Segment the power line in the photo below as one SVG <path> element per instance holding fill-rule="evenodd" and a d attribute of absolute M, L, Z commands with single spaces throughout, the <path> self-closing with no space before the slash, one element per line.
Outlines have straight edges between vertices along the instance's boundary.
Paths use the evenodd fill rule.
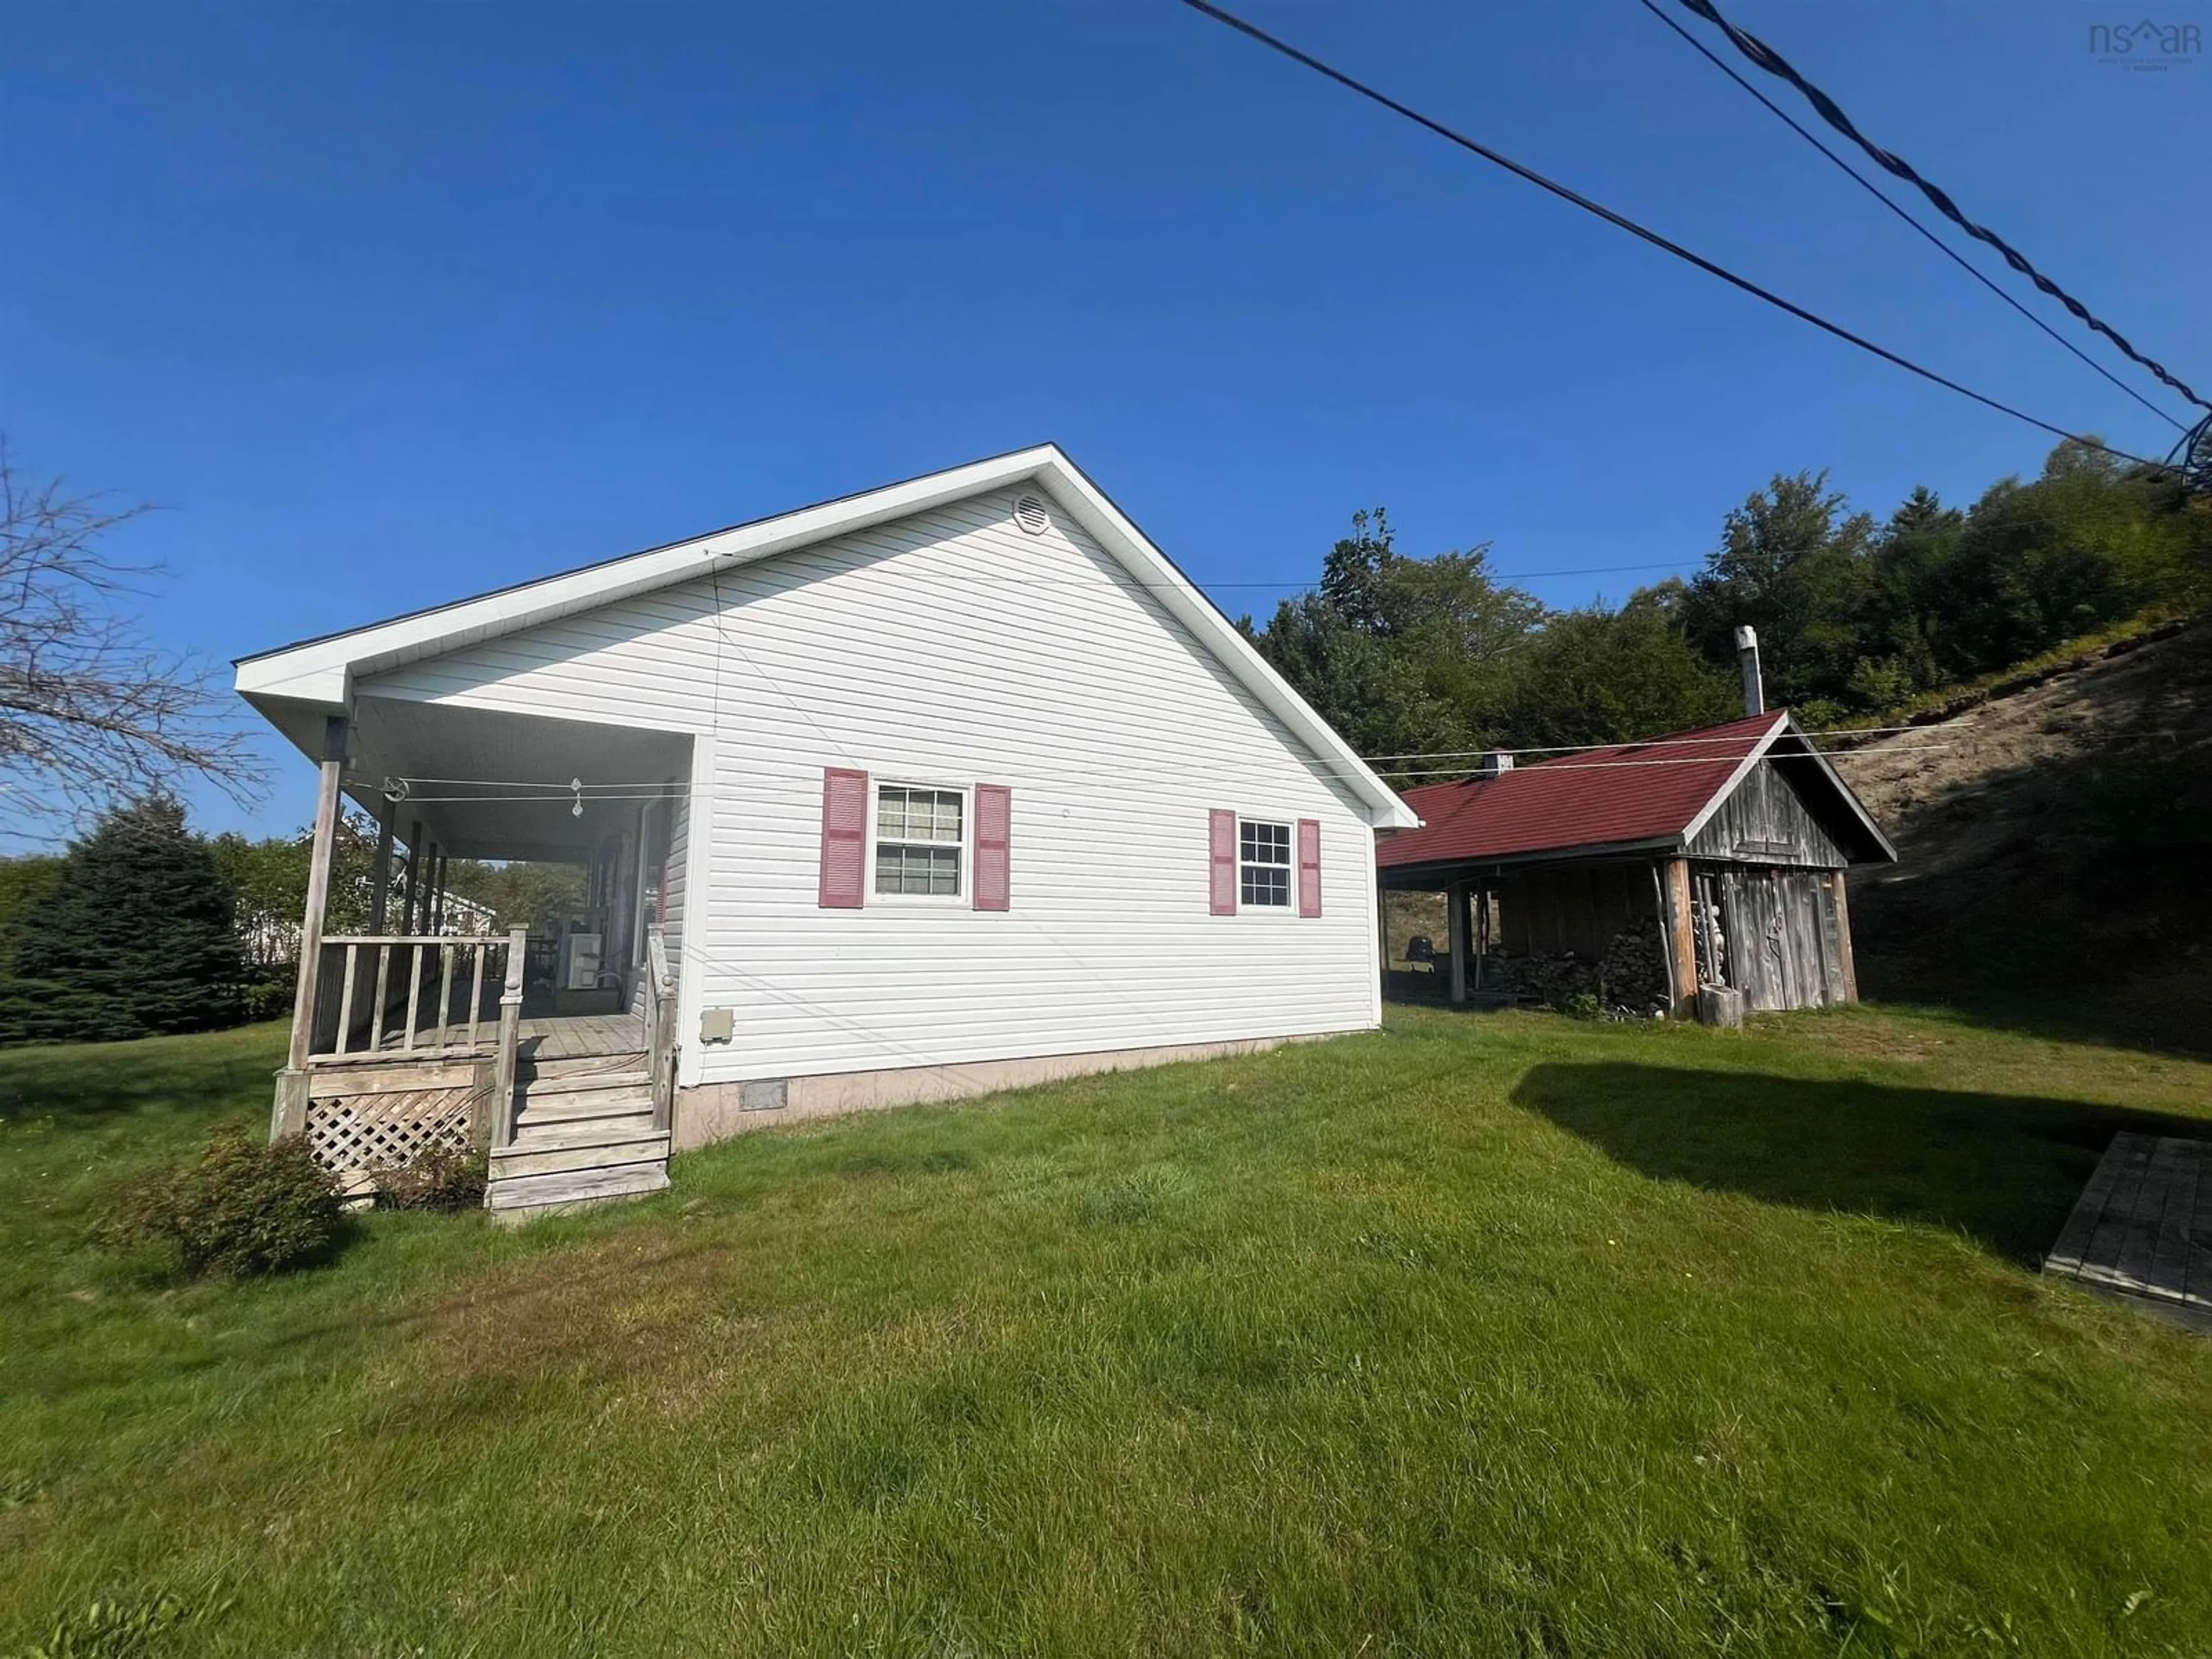
<path fill-rule="evenodd" d="M 1663 735 L 1655 738 L 1581 744 L 1505 746 L 1495 745 L 1488 749 L 1437 751 L 1407 751 L 1362 757 L 1370 765 L 1383 761 L 1468 758 L 1493 754 L 1528 755 L 1573 753 L 1651 745 L 1734 745 L 1753 740 L 1740 733 L 1729 736 Z M 1827 728 L 1803 731 L 1801 734 L 1808 738 L 1882 735 L 1929 729 L 1929 725 Z"/>
<path fill-rule="evenodd" d="M 2006 291 L 1886 193 L 1668 15 L 1656 0 L 1638 0 L 1643 7 L 1797 134 L 1948 259 L 2063 348 L 2130 398 L 2170 424 L 2186 431 L 2186 425 L 2128 386 Z"/>
<path fill-rule="evenodd" d="M 1663 734 L 1656 738 L 1577 744 L 1501 746 L 1455 750 L 1401 751 L 1360 757 L 1360 766 L 1376 771 L 1387 762 L 1475 760 L 1489 755 L 1569 755 L 1659 746 L 1738 748 L 1760 740 L 1738 732 L 1731 735 Z M 574 801 L 578 785 L 557 780 L 429 777 L 406 775 L 400 780 L 408 785 L 535 791 L 533 795 L 416 796 L 411 792 L 404 798 L 410 802 L 499 804 L 527 800 Z M 680 798 L 693 792 L 678 781 L 636 780 L 580 783 L 586 802 Z M 1807 729 L 1798 734 L 1809 738 L 1879 736 L 1934 731 L 1948 721 L 1905 725 Z M 1066 770 L 1088 778 L 1101 775 L 1102 766 L 1091 763 L 1079 767 L 1058 769 L 1025 764 L 1013 769 L 1020 774 L 1052 775 Z M 345 779 L 349 787 L 380 789 L 382 782 L 356 775 Z M 1336 763 L 1316 758 L 1309 763 L 1323 771 L 1335 769 Z M 1127 762 L 1115 763 L 1114 770 L 1180 769 L 1131 767 Z M 1703 763 L 1715 756 L 1682 757 L 1683 763 Z"/>
<path fill-rule="evenodd" d="M 2158 464 L 2041 419 L 1990 395 L 1984 394 L 1829 320 L 1643 225 L 1469 137 L 1206 0 L 1182 0 L 1182 3 L 1552 194 L 1796 318 L 1924 380 L 2045 432 L 2146 466 Z"/>
<path fill-rule="evenodd" d="M 2142 354 L 1992 231 L 1966 217 L 1952 198 L 1899 157 L 1869 140 L 1833 100 L 1802 76 L 1781 54 L 1723 15 L 1712 0 L 1679 0 L 1687 9 L 1718 27 L 1745 57 L 1765 71 L 1788 82 L 1799 91 L 1830 125 L 1851 140 L 1887 173 L 1916 186 L 1939 211 L 1973 238 L 1996 249 L 2013 270 L 2029 279 L 2037 289 L 2057 301 L 2073 315 L 2191 402 L 2211 410 L 2212 405 L 2156 361 Z"/>
<path fill-rule="evenodd" d="M 1569 758 L 1547 761 L 1526 769 L 1547 773 L 1700 765 L 1744 758 L 1759 740 L 1740 738 L 1702 740 L 1730 746 L 1712 753 L 1601 761 Z M 470 787 L 534 791 L 529 793 L 408 795 L 410 805 L 573 805 L 577 798 L 569 786 L 483 781 L 453 781 L 447 787 Z M 732 792 L 677 784 L 623 783 L 586 785 L 585 804 L 611 804 L 670 799 L 711 799 Z M 1052 767 L 1026 764 L 1006 769 L 1015 780 L 1074 776 L 1094 783 L 1102 777 L 1136 773 L 1181 776 L 1189 769 L 1165 764 L 1146 766 L 1121 762 L 1110 765 Z M 1365 767 L 1378 777 L 1455 776 L 1478 769 L 1470 763 L 1431 767 Z M 1929 752 L 1962 746 L 1954 742 L 1845 753 L 1875 755 Z M 1404 758 L 1462 759 L 1485 753 L 1534 753 L 1534 749 L 1512 751 L 1443 751 L 1434 757 L 1408 757 Z M 1560 746 L 1562 755 L 1591 750 L 1632 750 L 1646 744 Z M 1350 775 L 1351 769 L 1316 759 L 1309 765 L 1326 776 Z M 1650 744 L 1680 745 L 1686 739 L 1650 739 Z M 365 780 L 348 779 L 349 787 L 375 787 Z M 1932 729 L 1902 727 L 1896 731 Z"/>
<path fill-rule="evenodd" d="M 1620 761 L 1589 761 L 1571 760 L 1548 762 L 1526 770 L 1547 775 L 1558 773 L 1657 768 L 1689 765 L 1711 766 L 1717 763 L 1748 758 L 1747 755 L 1725 754 Z M 1429 769 L 1394 769 L 1380 772 L 1376 775 L 1388 779 L 1436 778 L 1443 781 L 1462 777 L 1475 768 L 1461 766 Z M 1966 745 L 1956 742 L 1900 747 L 1877 751 L 1883 756 L 1948 751 Z M 1502 775 L 1511 776 L 1518 774 L 1509 772 Z"/>

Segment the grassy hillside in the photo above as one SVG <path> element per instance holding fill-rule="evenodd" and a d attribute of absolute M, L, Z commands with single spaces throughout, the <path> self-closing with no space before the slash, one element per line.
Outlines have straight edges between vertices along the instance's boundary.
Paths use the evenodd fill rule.
<path fill-rule="evenodd" d="M 1852 907 L 1866 994 L 1936 1001 L 2044 1028 L 2212 1051 L 2212 624 L 2191 630 L 1844 757 L 1839 763 L 1898 841 L 1903 860 L 1893 872 L 1855 881 Z"/>
<path fill-rule="evenodd" d="M 0 1058 L 0 1654 L 95 1595 L 183 1605 L 161 1654 L 2197 1654 L 2212 1646 L 2203 1522 L 2212 1511 L 2212 1346 L 2032 1271 L 2114 1127 L 2203 1127 L 2212 1067 L 1865 1010 L 1768 1022 L 1745 1034 L 1407 1010 L 1374 1036 L 756 1137 L 678 1159 L 664 1198 L 509 1235 L 478 1217 L 373 1217 L 336 1265 L 276 1284 L 170 1287 L 84 1243 L 102 1193 L 131 1168 L 174 1157 L 213 1121 L 262 1122 L 276 1030 Z"/>

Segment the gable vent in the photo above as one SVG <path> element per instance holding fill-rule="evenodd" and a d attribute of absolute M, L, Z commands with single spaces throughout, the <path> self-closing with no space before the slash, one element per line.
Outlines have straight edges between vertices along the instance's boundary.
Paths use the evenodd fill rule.
<path fill-rule="evenodd" d="M 1021 531 L 1031 535 L 1042 535 L 1049 528 L 1051 521 L 1044 502 L 1035 495 L 1024 495 L 1017 498 L 1013 505 L 1013 516 Z"/>

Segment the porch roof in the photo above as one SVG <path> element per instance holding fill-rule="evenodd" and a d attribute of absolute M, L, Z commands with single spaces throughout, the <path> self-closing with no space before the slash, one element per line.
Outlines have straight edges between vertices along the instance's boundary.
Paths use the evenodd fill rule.
<path fill-rule="evenodd" d="M 362 696 L 356 701 L 353 741 L 342 787 L 348 796 L 376 816 L 390 810 L 401 830 L 419 818 L 426 838 L 455 858 L 580 862 L 610 835 L 635 824 L 640 802 L 688 787 L 690 738 L 681 733 L 568 720 L 467 707 Z"/>

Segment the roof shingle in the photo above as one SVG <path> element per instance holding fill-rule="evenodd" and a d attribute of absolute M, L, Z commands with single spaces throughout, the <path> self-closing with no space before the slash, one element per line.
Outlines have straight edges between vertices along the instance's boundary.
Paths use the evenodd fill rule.
<path fill-rule="evenodd" d="M 1407 789 L 1403 798 L 1425 821 L 1421 828 L 1396 832 L 1378 840 L 1378 863 L 1387 868 L 1528 855 L 1663 839 L 1681 835 L 1711 802 L 1723 792 L 1745 760 L 1784 726 L 1787 713 L 1776 711 L 1644 742 L 1565 754 L 1485 778 Z"/>

